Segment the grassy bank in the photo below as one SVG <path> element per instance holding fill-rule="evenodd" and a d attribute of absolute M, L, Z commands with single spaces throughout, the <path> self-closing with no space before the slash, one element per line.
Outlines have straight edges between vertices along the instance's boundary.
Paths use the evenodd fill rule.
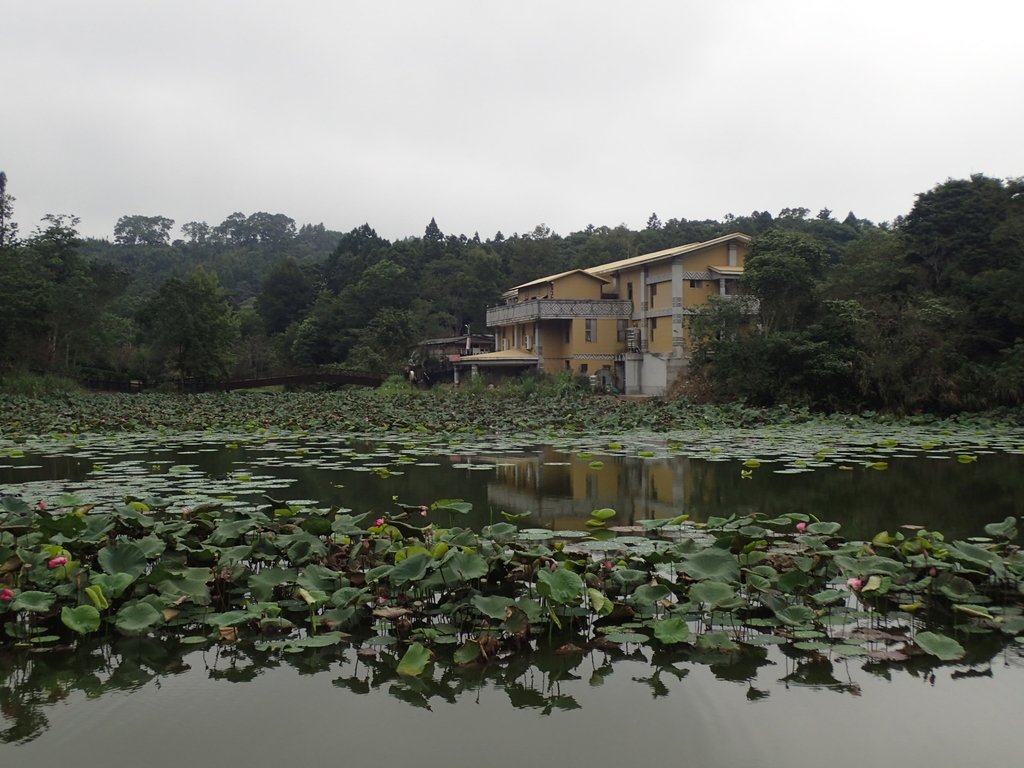
<path fill-rule="evenodd" d="M 422 391 L 396 386 L 377 390 L 354 388 L 328 392 L 297 392 L 287 393 L 241 392 L 189 395 L 148 393 L 132 394 L 101 394 L 66 391 L 41 396 L 0 394 L 0 434 L 11 436 L 20 434 L 142 431 L 146 430 L 269 429 L 360 432 L 386 430 L 514 432 L 617 432 L 639 429 L 659 432 L 677 429 L 756 426 L 805 422 L 815 420 L 873 423 L 893 420 L 873 413 L 854 415 L 815 415 L 806 410 L 777 407 L 769 409 L 750 408 L 738 403 L 719 405 L 692 404 L 684 399 L 636 401 L 567 387 L 559 390 L 550 386 L 524 385 L 494 389 L 444 388 Z M 962 425 L 966 420 L 983 428 L 1024 423 L 1020 410 L 950 419 Z M 904 420 L 913 423 L 934 423 L 940 419 L 925 415 Z"/>

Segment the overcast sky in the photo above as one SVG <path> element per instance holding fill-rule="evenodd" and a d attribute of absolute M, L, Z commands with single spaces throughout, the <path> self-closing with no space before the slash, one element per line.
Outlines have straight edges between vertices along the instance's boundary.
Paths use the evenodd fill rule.
<path fill-rule="evenodd" d="M 367 222 L 388 239 L 421 235 L 432 216 L 445 234 L 530 232 L 541 222 L 564 235 L 590 224 L 642 228 L 652 211 L 662 218 L 711 218 L 798 206 L 885 221 L 910 210 L 915 195 L 952 176 L 1024 176 L 1024 3 L 1007 0 L 858 0 L 661 0 L 428 1 L 0 0 L 0 43 L 4 64 L 0 100 L 0 158 L 23 236 L 48 212 L 80 215 L 82 234 L 111 238 L 115 221 L 124 214 L 165 215 L 180 224 L 197 219 L 217 224 L 233 211 L 281 213 L 343 232 Z"/>

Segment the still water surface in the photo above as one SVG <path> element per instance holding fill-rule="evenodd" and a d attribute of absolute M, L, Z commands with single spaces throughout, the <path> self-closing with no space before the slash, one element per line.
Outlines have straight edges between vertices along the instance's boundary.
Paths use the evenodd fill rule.
<path fill-rule="evenodd" d="M 353 648 L 326 649 L 276 659 L 235 648 L 195 650 L 149 638 L 33 656 L 12 653 L 0 660 L 0 758 L 23 760 L 73 760 L 80 765 L 180 765 L 183 761 L 269 765 L 288 760 L 509 766 L 541 761 L 569 764 L 674 764 L 708 766 L 858 766 L 885 761 L 910 766 L 1017 764 L 1024 742 L 1018 718 L 1024 701 L 1024 644 L 963 641 L 971 654 L 957 665 L 920 657 L 900 666 L 759 647 L 711 661 L 687 650 L 668 654 L 643 648 L 558 655 L 545 651 L 478 669 L 431 668 L 425 680 L 402 680 L 387 648 L 365 656 Z M 352 441 L 326 437 L 282 436 L 257 441 L 222 435 L 164 435 L 124 441 L 32 441 L 0 457 L 0 491 L 35 501 L 69 491 L 96 500 L 132 494 L 174 496 L 183 506 L 214 495 L 248 503 L 269 498 L 386 513 L 397 499 L 410 505 L 457 497 L 474 503 L 473 514 L 456 522 L 477 527 L 502 520 L 501 513 L 531 513 L 522 525 L 579 530 L 593 509 L 612 507 L 618 526 L 687 513 L 697 520 L 737 513 L 803 512 L 841 523 L 848 538 L 869 538 L 879 530 L 917 523 L 961 539 L 1024 508 L 1024 456 L 981 441 L 933 449 L 864 445 L 823 458 L 817 445 L 796 457 L 791 445 L 772 456 L 756 443 L 745 455 L 764 459 L 758 467 L 744 467 L 742 453 L 696 456 L 648 438 L 625 447 L 507 444 L 414 445 L 399 439 Z"/>

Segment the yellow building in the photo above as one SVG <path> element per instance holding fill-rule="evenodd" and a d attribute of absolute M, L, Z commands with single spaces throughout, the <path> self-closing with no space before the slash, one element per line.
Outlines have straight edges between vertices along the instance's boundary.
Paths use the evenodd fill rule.
<path fill-rule="evenodd" d="M 688 244 L 597 266 L 550 275 L 512 288 L 503 295 L 505 304 L 487 310 L 487 325 L 495 330 L 496 351 L 464 361 L 475 372 L 498 369 L 552 373 L 564 370 L 593 377 L 628 394 L 661 395 L 686 368 L 689 343 L 687 317 L 701 310 L 711 295 L 736 296 L 751 238 L 742 234 L 731 234 L 708 241 Z"/>

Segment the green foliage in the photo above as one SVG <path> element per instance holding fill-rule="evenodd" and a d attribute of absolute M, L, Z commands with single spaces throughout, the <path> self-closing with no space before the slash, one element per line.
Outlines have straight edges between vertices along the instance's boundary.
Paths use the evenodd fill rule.
<path fill-rule="evenodd" d="M 420 237 L 388 242 L 367 224 L 341 234 L 273 212 L 233 213 L 217 226 L 193 220 L 181 226 L 183 239 L 171 241 L 172 219 L 131 214 L 118 219 L 112 242 L 79 239 L 74 216 L 48 216 L 32 236 L 20 243 L 10 222 L 13 198 L 0 188 L 0 286 L 0 368 L 24 368 L 118 380 L 253 375 L 281 366 L 343 365 L 388 375 L 401 373 L 420 339 L 484 330 L 486 311 L 508 286 L 553 273 L 737 232 L 755 235 L 743 282 L 747 296 L 717 300 L 690 320 L 689 395 L 724 402 L 738 399 L 757 405 L 786 404 L 820 409 L 971 410 L 1024 403 L 1024 201 L 1020 181 L 975 177 L 947 181 L 924 193 L 897 226 L 877 226 L 850 213 L 840 222 L 825 208 L 816 215 L 799 206 L 712 221 L 663 220 L 653 213 L 642 232 L 593 225 L 564 237 L 542 224 L 527 233 L 487 238 L 445 234 L 433 219 Z M 525 380 L 518 397 L 570 396 L 580 385 L 563 375 L 550 386 L 543 380 Z M 200 265 L 210 279 L 196 280 Z"/>
<path fill-rule="evenodd" d="M 239 335 L 238 318 L 216 276 L 199 267 L 182 280 L 174 278 L 163 284 L 142 318 L 143 325 L 147 328 L 156 360 L 164 370 L 181 377 L 224 377 L 230 369 Z"/>
<path fill-rule="evenodd" d="M 836 230 L 804 226 L 805 216 L 791 212 L 756 239 L 746 266 L 744 288 L 759 300 L 759 326 L 745 326 L 735 307 L 713 304 L 693 321 L 695 374 L 715 400 L 737 397 L 756 404 L 797 403 L 829 410 L 872 407 L 893 410 L 962 411 L 1024 402 L 1024 302 L 1024 201 L 1019 180 L 1002 181 L 977 175 L 968 180 L 950 180 L 925 193 L 895 231 L 858 224 L 853 237 L 843 239 Z"/>

